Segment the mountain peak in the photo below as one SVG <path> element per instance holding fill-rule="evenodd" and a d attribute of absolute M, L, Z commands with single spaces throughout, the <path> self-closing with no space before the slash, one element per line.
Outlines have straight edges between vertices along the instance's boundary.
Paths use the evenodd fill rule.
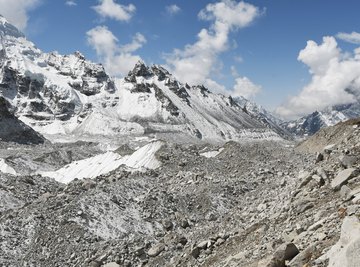
<path fill-rule="evenodd" d="M 15 26 L 8 22 L 8 20 L 4 17 L 0 15 L 0 36 L 2 37 L 7 36 L 11 36 L 16 38 L 25 37 L 25 35 L 15 27 Z"/>
<path fill-rule="evenodd" d="M 145 77 L 152 76 L 153 74 L 150 70 L 145 64 L 142 60 L 139 60 L 135 65 L 132 71 L 129 72 L 128 76 Z"/>

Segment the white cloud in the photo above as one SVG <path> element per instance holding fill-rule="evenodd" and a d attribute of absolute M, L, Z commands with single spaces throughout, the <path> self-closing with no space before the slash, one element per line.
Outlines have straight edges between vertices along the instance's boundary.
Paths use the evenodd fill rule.
<path fill-rule="evenodd" d="M 244 61 L 244 59 L 240 56 L 235 56 L 234 59 L 235 62 L 239 63 L 243 63 Z"/>
<path fill-rule="evenodd" d="M 72 7 L 70 6 L 75 6 L 78 4 L 76 2 L 72 0 L 69 0 L 65 2 L 65 5 Z"/>
<path fill-rule="evenodd" d="M 230 32 L 247 26 L 257 18 L 261 13 L 258 8 L 250 4 L 243 2 L 237 2 L 233 0 L 224 0 L 217 3 L 207 5 L 198 15 L 200 19 L 204 20 L 213 21 L 209 29 L 203 29 L 198 33 L 197 40 L 194 44 L 187 44 L 183 50 L 175 49 L 166 59 L 167 63 L 172 71 L 180 80 L 185 81 L 191 84 L 202 84 L 209 80 L 213 71 L 217 69 L 219 55 L 228 49 L 229 37 Z"/>
<path fill-rule="evenodd" d="M 246 77 L 239 77 L 235 79 L 236 84 L 235 84 L 232 93 L 231 91 L 231 95 L 236 96 L 242 96 L 246 98 L 252 98 L 261 91 L 261 86 L 254 84 L 251 80 Z"/>
<path fill-rule="evenodd" d="M 146 38 L 142 34 L 138 33 L 134 36 L 132 42 L 128 44 L 122 45 L 118 45 L 118 40 L 109 29 L 105 26 L 97 26 L 87 32 L 87 39 L 89 44 L 95 49 L 98 56 L 104 65 L 107 71 L 113 76 L 124 76 L 133 68 L 137 61 L 141 60 L 141 56 L 131 54 L 143 46 L 146 42 Z"/>
<path fill-rule="evenodd" d="M 181 10 L 181 8 L 175 4 L 168 6 L 166 6 L 166 12 L 170 15 L 174 15 L 180 12 Z"/>
<path fill-rule="evenodd" d="M 0 12 L 8 21 L 14 25 L 20 30 L 25 30 L 29 18 L 28 16 L 28 12 L 32 10 L 40 4 L 41 0 L 10 0 L 12 1 L 6 0 L 0 0 Z"/>
<path fill-rule="evenodd" d="M 338 46 L 334 37 L 324 37 L 322 44 L 319 45 L 312 41 L 308 41 L 306 48 L 300 51 L 298 59 L 307 65 L 312 76 L 311 82 L 303 88 L 301 92 L 296 96 L 290 98 L 288 102 L 277 109 L 277 113 L 286 118 L 293 118 L 307 114 L 317 110 L 321 110 L 327 107 L 340 104 L 353 103 L 360 94 L 360 49 L 355 49 L 353 54 L 342 52 Z"/>
<path fill-rule="evenodd" d="M 350 43 L 356 44 L 360 44 L 360 33 L 355 32 L 349 33 L 348 33 L 341 32 L 336 35 L 337 38 Z"/>
<path fill-rule="evenodd" d="M 235 66 L 231 66 L 230 69 L 231 71 L 231 75 L 235 78 L 239 77 L 238 71 L 237 70 Z"/>
<path fill-rule="evenodd" d="M 136 7 L 132 4 L 127 5 L 127 6 L 115 3 L 114 0 L 99 0 L 99 5 L 93 7 L 93 8 L 101 17 L 114 19 L 120 21 L 129 21 L 132 17 L 136 11 Z"/>

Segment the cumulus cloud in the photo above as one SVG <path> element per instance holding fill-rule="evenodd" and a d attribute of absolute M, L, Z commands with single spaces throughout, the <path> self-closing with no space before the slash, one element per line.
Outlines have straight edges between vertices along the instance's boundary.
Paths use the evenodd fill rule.
<path fill-rule="evenodd" d="M 99 0 L 99 5 L 95 6 L 93 6 L 93 9 L 103 18 L 109 18 L 114 19 L 120 21 L 129 21 L 132 17 L 136 11 L 136 7 L 132 4 L 127 5 L 127 6 L 119 4 L 118 4 L 112 0 Z"/>
<path fill-rule="evenodd" d="M 213 71 L 217 69 L 218 61 L 218 56 L 229 48 L 229 35 L 231 32 L 249 25 L 262 13 L 256 6 L 243 2 L 237 2 L 233 0 L 223 0 L 223 1 L 207 5 L 198 15 L 199 19 L 204 20 L 211 21 L 210 29 L 203 29 L 198 33 L 197 40 L 194 44 L 188 44 L 182 49 L 175 49 L 166 59 L 167 63 L 172 71 L 180 80 L 185 81 L 191 84 L 202 84 L 209 83 L 210 75 Z"/>
<path fill-rule="evenodd" d="M 235 83 L 232 93 L 231 91 L 231 95 L 236 96 L 242 96 L 246 98 L 252 98 L 261 91 L 261 86 L 259 85 L 254 84 L 251 80 L 246 77 L 239 77 L 235 79 Z"/>
<path fill-rule="evenodd" d="M 303 88 L 297 96 L 291 97 L 287 103 L 281 106 L 276 110 L 278 114 L 286 118 L 293 118 L 307 114 L 317 110 L 321 110 L 327 107 L 340 104 L 346 104 L 354 102 L 360 94 L 360 48 L 356 48 L 352 54 L 342 52 L 337 43 L 334 37 L 324 37 L 321 44 L 318 44 L 313 41 L 308 41 L 306 47 L 299 52 L 298 60 L 307 65 L 312 76 L 311 82 Z"/>
<path fill-rule="evenodd" d="M 20 30 L 25 30 L 29 18 L 28 13 L 28 12 L 32 10 L 40 4 L 41 0 L 11 0 L 13 1 L 5 0 L 0 0 L 0 12 L 8 21 L 14 25 Z"/>
<path fill-rule="evenodd" d="M 141 60 L 140 56 L 132 54 L 137 50 L 143 46 L 146 42 L 146 38 L 140 33 L 136 33 L 131 43 L 123 45 L 119 45 L 119 41 L 109 29 L 105 26 L 97 26 L 87 32 L 87 38 L 88 42 L 92 48 L 94 48 L 99 58 L 104 65 L 107 71 L 113 76 L 124 76 L 133 68 L 137 61 Z"/>
<path fill-rule="evenodd" d="M 350 43 L 356 44 L 360 44 L 360 33 L 356 32 L 348 33 L 341 32 L 336 35 L 337 38 Z"/>
<path fill-rule="evenodd" d="M 72 7 L 72 6 L 76 6 L 78 4 L 76 2 L 72 0 L 69 0 L 65 2 L 65 5 Z"/>
<path fill-rule="evenodd" d="M 181 10 L 181 8 L 175 4 L 167 6 L 166 7 L 166 12 L 170 15 L 174 15 L 180 12 Z"/>

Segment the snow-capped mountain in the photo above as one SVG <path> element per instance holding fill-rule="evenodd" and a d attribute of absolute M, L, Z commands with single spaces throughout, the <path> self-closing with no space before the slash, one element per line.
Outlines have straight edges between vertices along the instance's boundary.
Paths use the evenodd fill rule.
<path fill-rule="evenodd" d="M 292 135 L 289 131 L 279 125 L 283 123 L 283 121 L 261 106 L 241 96 L 234 98 L 234 101 L 243 108 L 244 111 L 254 117 L 261 122 L 268 128 L 274 131 L 282 137 L 286 139 L 291 139 Z"/>
<path fill-rule="evenodd" d="M 290 132 L 298 136 L 309 136 L 314 134 L 320 129 L 324 127 L 332 126 L 340 122 L 345 121 L 349 119 L 356 118 L 360 116 L 360 102 L 355 102 L 355 103 L 344 105 L 339 105 L 328 108 L 322 111 L 316 111 L 308 115 L 292 121 L 280 123 L 282 127 L 287 129 Z"/>
<path fill-rule="evenodd" d="M 257 118 L 247 113 L 231 98 L 212 93 L 204 86 L 190 86 L 179 82 L 165 69 L 157 65 L 149 67 L 139 61 L 124 79 L 112 79 L 106 72 L 102 65 L 89 62 L 78 52 L 71 55 L 63 56 L 56 53 L 43 53 L 18 30 L 1 17 L 0 22 L 1 48 L 0 63 L 0 94 L 10 102 L 17 117 L 25 123 L 51 140 L 55 140 L 62 135 L 71 136 L 75 139 L 82 139 L 88 136 L 101 136 L 112 137 L 123 135 L 137 135 L 150 134 L 173 135 L 180 134 L 204 140 L 220 141 L 247 138 L 279 138 L 278 134 L 267 127 Z"/>

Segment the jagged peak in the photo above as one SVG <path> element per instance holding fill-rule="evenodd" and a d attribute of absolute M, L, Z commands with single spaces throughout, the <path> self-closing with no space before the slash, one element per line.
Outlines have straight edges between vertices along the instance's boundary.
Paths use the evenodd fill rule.
<path fill-rule="evenodd" d="M 75 51 L 74 54 L 76 57 L 82 60 L 85 60 L 85 56 L 79 51 Z"/>
<path fill-rule="evenodd" d="M 2 37 L 5 36 L 11 36 L 16 38 L 25 37 L 25 35 L 13 25 L 11 23 L 10 24 L 6 18 L 0 15 L 0 34 Z"/>

